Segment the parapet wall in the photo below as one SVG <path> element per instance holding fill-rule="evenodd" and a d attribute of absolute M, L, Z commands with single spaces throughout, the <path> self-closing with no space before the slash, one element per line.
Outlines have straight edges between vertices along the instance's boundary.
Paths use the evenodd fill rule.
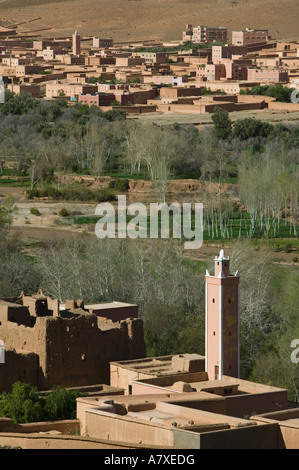
<path fill-rule="evenodd" d="M 39 380 L 40 369 L 39 368 L 39 359 L 37 355 L 33 353 L 25 353 L 24 351 L 21 353 L 15 351 L 15 350 L 5 351 L 5 364 L 0 364 L 0 392 L 7 392 L 11 391 L 12 386 L 15 382 L 20 381 L 30 383 L 34 386 L 38 386 Z"/>
<path fill-rule="evenodd" d="M 96 314 L 88 314 L 69 319 L 61 318 L 45 318 L 46 340 L 45 360 L 41 365 L 44 371 L 44 382 L 43 387 L 48 387 L 55 382 L 66 386 L 85 385 L 99 383 L 109 383 L 110 375 L 109 362 L 121 358 L 136 358 L 146 354 L 143 339 L 143 322 L 138 319 L 134 320 L 128 319 L 115 324 L 107 322 L 108 329 L 101 329 L 101 323 L 98 327 L 98 320 Z"/>

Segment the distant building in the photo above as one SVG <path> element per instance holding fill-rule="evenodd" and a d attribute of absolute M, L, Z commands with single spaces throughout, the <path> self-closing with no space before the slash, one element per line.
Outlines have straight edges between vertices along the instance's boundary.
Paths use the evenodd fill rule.
<path fill-rule="evenodd" d="M 48 61 L 54 60 L 55 58 L 55 51 L 50 47 L 52 46 L 47 46 L 47 48 L 45 49 L 43 49 L 43 60 Z"/>
<path fill-rule="evenodd" d="M 289 80 L 288 71 L 284 69 L 274 68 L 260 68 L 248 67 L 248 82 L 275 83 L 288 83 Z"/>
<path fill-rule="evenodd" d="M 39 50 L 41 51 L 51 45 L 51 41 L 47 41 L 42 40 L 38 41 L 33 41 L 33 46 L 32 46 L 34 50 Z"/>
<path fill-rule="evenodd" d="M 106 48 L 113 47 L 114 42 L 112 38 L 105 38 L 93 37 L 93 47 L 96 48 Z"/>
<path fill-rule="evenodd" d="M 99 91 L 100 92 L 93 94 L 88 93 L 79 95 L 79 102 L 82 104 L 86 104 L 89 106 L 110 106 L 113 102 L 117 102 L 123 106 L 143 104 L 143 105 L 147 104 L 147 100 L 154 99 L 156 96 L 156 90 L 152 89 L 144 90 L 143 89 L 131 90 L 129 91 L 125 89 L 112 89 L 103 92 Z M 102 85 L 99 85 L 100 90 Z"/>
<path fill-rule="evenodd" d="M 187 24 L 186 26 L 186 30 L 183 33 L 183 42 L 192 41 L 193 37 L 193 26 L 191 24 Z"/>
<path fill-rule="evenodd" d="M 158 63 L 160 64 L 168 62 L 168 60 L 169 54 L 164 52 L 150 52 L 146 51 L 144 52 L 140 52 L 132 53 L 133 57 L 138 57 L 142 58 L 145 64 Z"/>
<path fill-rule="evenodd" d="M 195 43 L 202 43 L 219 41 L 222 42 L 227 42 L 227 27 L 216 27 L 200 26 L 192 27 L 192 25 L 187 25 L 187 29 L 183 33 L 183 42 L 191 41 Z"/>
<path fill-rule="evenodd" d="M 95 85 L 83 83 L 84 84 L 78 83 L 68 83 L 57 81 L 59 82 L 52 82 L 46 84 L 46 98 L 50 99 L 59 97 L 64 96 L 73 102 L 76 102 L 81 94 L 90 93 L 95 93 L 97 90 L 97 86 Z"/>
<path fill-rule="evenodd" d="M 198 67 L 195 75 L 203 80 L 212 81 L 219 80 L 222 78 L 226 78 L 226 72 L 225 65 L 221 64 L 209 64 L 201 66 Z"/>
<path fill-rule="evenodd" d="M 222 59 L 231 59 L 233 55 L 237 55 L 241 56 L 247 53 L 247 49 L 246 46 L 212 46 L 212 60 L 213 64 L 222 63 Z"/>
<path fill-rule="evenodd" d="M 247 28 L 245 29 L 247 30 L 239 31 L 232 31 L 232 44 L 237 46 L 250 44 L 255 43 L 267 42 L 268 38 L 269 38 L 267 29 L 258 30 Z"/>
<path fill-rule="evenodd" d="M 27 93 L 38 99 L 40 98 L 40 85 L 36 84 L 16 84 L 12 83 L 7 85 L 7 89 L 12 92 L 13 92 L 18 95 L 21 93 Z"/>

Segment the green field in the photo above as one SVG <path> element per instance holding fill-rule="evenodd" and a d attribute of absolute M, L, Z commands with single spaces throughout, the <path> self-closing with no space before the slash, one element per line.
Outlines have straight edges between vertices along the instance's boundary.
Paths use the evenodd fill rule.
<path fill-rule="evenodd" d="M 203 233 L 203 241 L 220 240 L 225 240 L 241 238 L 249 238 L 256 240 L 273 241 L 273 245 L 277 244 L 277 240 L 282 239 L 293 239 L 296 246 L 299 239 L 294 234 L 293 226 L 289 222 L 282 221 L 277 229 L 275 235 L 273 228 L 273 219 L 270 219 L 270 230 L 261 231 L 259 228 L 253 229 L 251 227 L 250 217 L 248 213 L 243 214 L 241 219 L 238 212 L 234 212 L 228 221 L 225 229 L 218 224 L 213 227 L 206 228 Z M 66 217 L 69 221 L 76 225 L 94 225 L 102 218 L 94 214 L 94 216 L 84 216 Z M 173 230 L 173 218 L 171 213 L 169 219 L 169 234 L 172 238 Z M 151 219 L 149 215 L 147 218 L 147 233 L 150 234 L 151 223 Z M 195 217 L 193 213 L 191 217 L 191 229 L 195 230 Z M 134 219 L 134 216 L 126 216 L 126 225 Z M 159 224 L 159 235 L 161 235 L 161 218 L 160 214 L 158 218 Z M 115 218 L 116 230 L 119 221 L 117 215 Z M 182 223 L 181 228 L 181 233 L 184 233 Z M 299 227 L 297 226 L 297 234 L 299 231 Z M 279 250 L 279 243 L 276 248 Z"/>

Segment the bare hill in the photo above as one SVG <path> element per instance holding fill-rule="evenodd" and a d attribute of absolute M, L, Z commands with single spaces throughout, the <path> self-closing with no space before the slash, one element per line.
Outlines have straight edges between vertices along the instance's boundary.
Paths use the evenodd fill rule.
<path fill-rule="evenodd" d="M 131 41 L 143 39 L 180 40 L 186 23 L 227 26 L 230 34 L 232 29 L 242 29 L 246 27 L 259 28 L 267 27 L 271 36 L 278 39 L 299 39 L 298 23 L 299 13 L 299 0 L 0 0 L 0 21 L 9 21 L 13 24 L 22 23 L 19 27 L 19 31 L 44 36 L 68 36 L 77 28 L 82 35 L 111 36 L 117 41 Z"/>

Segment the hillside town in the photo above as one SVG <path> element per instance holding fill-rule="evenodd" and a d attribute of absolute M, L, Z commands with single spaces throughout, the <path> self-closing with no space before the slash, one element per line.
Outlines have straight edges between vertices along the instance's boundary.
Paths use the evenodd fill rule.
<path fill-rule="evenodd" d="M 299 41 L 275 40 L 267 29 L 230 30 L 225 26 L 200 26 L 186 24 L 179 41 L 115 41 L 112 36 L 83 36 L 78 28 L 71 37 L 45 37 L 20 33 L 18 25 L 0 26 L 0 86 L 2 133 L 10 144 L 2 151 L 0 164 L 3 192 L 0 196 L 0 432 L 0 449 L 101 449 L 118 461 L 101 462 L 134 465 L 145 463 L 177 463 L 194 464 L 200 449 L 299 449 L 299 346 L 292 354 L 288 335 L 279 343 L 282 334 L 297 335 L 296 288 L 298 258 L 298 193 L 296 188 L 298 129 L 275 128 L 266 135 L 277 137 L 275 149 L 264 137 L 239 139 L 231 132 L 231 141 L 206 134 L 198 137 L 197 129 L 183 129 L 173 144 L 173 156 L 181 152 L 176 180 L 170 170 L 158 166 L 175 135 L 155 126 L 129 129 L 121 138 L 130 144 L 120 153 L 120 128 L 159 116 L 170 117 L 174 133 L 177 115 L 211 116 L 221 108 L 227 113 L 282 113 L 297 122 L 299 109 Z M 207 251 L 190 255 L 166 239 L 167 250 L 146 240 L 146 253 L 137 242 L 130 248 L 121 239 L 114 252 L 110 241 L 97 236 L 95 202 L 114 205 L 118 193 L 129 193 L 130 201 L 151 200 L 149 196 L 185 200 L 203 194 L 211 215 L 205 218 L 205 240 Z M 4 112 L 9 98 L 27 95 L 52 108 L 35 147 L 29 130 L 39 114 L 28 114 L 25 128 L 18 134 L 23 112 Z M 124 161 L 146 133 L 154 135 L 146 149 L 161 148 L 151 166 L 146 162 L 152 178 L 134 170 L 141 162 L 133 160 L 130 174 Z M 90 118 L 92 135 L 86 132 L 85 147 L 106 143 L 113 158 L 105 173 L 104 151 L 96 153 L 87 165 L 72 160 L 75 147 L 80 157 L 88 154 L 82 142 L 85 115 L 71 114 L 79 108 Z M 70 136 L 57 134 L 56 106 L 63 102 L 70 130 L 74 122 L 73 146 L 67 147 Z M 137 121 L 110 122 L 99 115 L 92 121 L 93 107 L 105 113 L 119 111 Z M 119 231 L 126 218 L 119 207 L 114 223 Z M 278 375 L 292 368 L 287 381 L 276 382 Z M 275 259 L 271 267 L 263 253 L 265 246 Z M 243 374 L 242 360 L 255 356 Z M 186 173 L 188 152 L 193 176 Z M 130 450 L 128 460 L 121 461 L 121 452 Z M 26 134 L 29 148 L 18 145 Z M 242 170 L 233 168 L 240 154 Z M 205 156 L 196 164 L 192 151 L 194 146 L 194 154 Z M 232 239 L 240 243 L 232 256 Z M 72 400 L 73 409 L 61 410 L 68 407 L 67 398 Z M 226 155 L 230 172 L 223 170 Z M 38 167 L 39 150 L 43 156 L 42 165 Z M 268 375 L 259 375 L 258 364 Z M 243 182 L 243 194 L 235 185 Z M 214 161 L 210 155 L 217 144 Z M 165 332 L 164 345 L 158 344 Z M 278 165 L 280 153 L 285 159 Z M 267 181 L 258 178 L 265 173 Z M 151 225 L 146 217 L 146 230 Z"/>
<path fill-rule="evenodd" d="M 37 98 L 52 100 L 63 96 L 71 106 L 77 102 L 91 106 L 95 106 L 105 111 L 116 107 L 123 110 L 126 114 L 163 113 L 204 114 L 213 113 L 215 106 L 231 111 L 263 110 L 280 111 L 299 111 L 298 102 L 280 102 L 273 96 L 252 95 L 251 90 L 257 86 L 279 85 L 292 89 L 299 89 L 299 42 L 278 41 L 271 38 L 267 29 L 246 29 L 242 31 L 233 31 L 230 38 L 226 27 L 193 26 L 189 23 L 183 32 L 181 42 L 162 42 L 146 41 L 138 43 L 114 43 L 113 38 L 93 37 L 80 37 L 80 31 L 75 31 L 71 38 L 34 38 L 18 34 L 17 29 L 2 28 L 0 43 L 0 73 L 7 89 L 17 94 L 28 93 Z"/>

